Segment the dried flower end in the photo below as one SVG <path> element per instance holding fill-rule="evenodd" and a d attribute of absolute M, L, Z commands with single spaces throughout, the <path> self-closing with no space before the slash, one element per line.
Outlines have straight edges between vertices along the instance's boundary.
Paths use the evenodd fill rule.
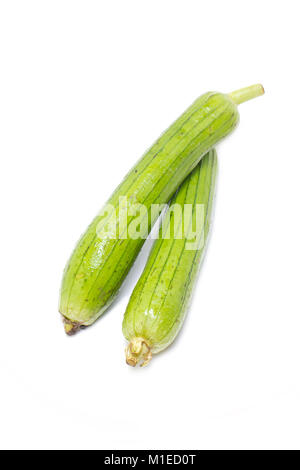
<path fill-rule="evenodd" d="M 144 338 L 137 337 L 132 339 L 128 345 L 125 350 L 126 359 L 126 363 L 134 368 L 142 360 L 141 367 L 145 366 L 152 360 L 152 354 L 150 346 Z"/>

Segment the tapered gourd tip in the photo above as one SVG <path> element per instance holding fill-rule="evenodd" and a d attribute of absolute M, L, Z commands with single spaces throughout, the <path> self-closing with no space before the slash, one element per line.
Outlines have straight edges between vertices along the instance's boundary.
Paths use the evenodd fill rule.
<path fill-rule="evenodd" d="M 73 322 L 65 318 L 63 320 L 65 333 L 70 336 L 71 336 L 78 332 L 81 327 L 81 326 L 79 323 Z"/>
<path fill-rule="evenodd" d="M 231 93 L 229 93 L 229 95 L 234 102 L 238 105 L 242 103 L 262 95 L 265 93 L 264 87 L 260 84 L 256 84 L 251 86 L 237 90 Z"/>
<path fill-rule="evenodd" d="M 125 349 L 126 363 L 131 366 L 134 367 L 141 362 L 140 366 L 143 367 L 147 365 L 152 359 L 152 354 L 151 349 L 147 341 L 144 338 L 138 337 L 133 338 Z"/>

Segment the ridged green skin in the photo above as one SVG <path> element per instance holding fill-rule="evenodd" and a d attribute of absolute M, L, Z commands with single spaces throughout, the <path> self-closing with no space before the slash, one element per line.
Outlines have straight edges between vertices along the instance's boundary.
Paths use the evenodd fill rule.
<path fill-rule="evenodd" d="M 237 106 L 228 95 L 210 91 L 197 99 L 162 135 L 131 170 L 107 202 L 115 207 L 117 216 L 119 209 L 119 196 L 126 196 L 130 205 L 140 203 L 146 205 L 148 212 L 152 204 L 166 204 L 181 183 L 194 168 L 205 153 L 233 130 L 239 121 Z M 147 233 L 139 239 L 118 239 L 107 237 L 101 240 L 95 231 L 102 219 L 101 212 L 93 221 L 79 241 L 65 269 L 61 288 L 59 309 L 62 315 L 74 325 L 90 325 L 106 310 L 111 303 L 135 260 L 145 240 Z M 149 219 L 148 232 L 152 228 Z M 155 218 L 159 216 L 158 210 Z"/>
<path fill-rule="evenodd" d="M 188 227 L 195 227 L 196 213 L 196 204 L 203 204 L 204 211 L 203 238 L 198 250 L 187 250 L 187 244 L 191 242 L 186 238 L 176 239 L 174 234 L 178 233 L 180 225 L 172 210 L 168 220 L 171 230 L 169 239 L 164 238 L 168 225 L 161 225 L 159 237 L 154 244 L 143 272 L 133 291 L 126 310 L 123 322 L 123 334 L 129 342 L 134 338 L 143 338 L 151 349 L 152 353 L 157 353 L 166 348 L 176 337 L 183 323 L 205 248 L 211 220 L 212 205 L 214 196 L 217 167 L 217 153 L 212 149 L 200 162 L 190 175 L 186 179 L 168 205 L 179 204 L 183 210 L 184 204 L 192 204 L 193 207 L 190 218 L 183 220 Z"/>

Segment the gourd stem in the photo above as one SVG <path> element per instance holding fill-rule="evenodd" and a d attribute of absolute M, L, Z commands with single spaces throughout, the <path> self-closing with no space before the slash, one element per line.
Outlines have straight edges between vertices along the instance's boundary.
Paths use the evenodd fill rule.
<path fill-rule="evenodd" d="M 233 101 L 238 105 L 242 103 L 262 95 L 264 94 L 264 89 L 262 85 L 260 84 L 256 84 L 251 86 L 237 90 L 229 94 Z"/>

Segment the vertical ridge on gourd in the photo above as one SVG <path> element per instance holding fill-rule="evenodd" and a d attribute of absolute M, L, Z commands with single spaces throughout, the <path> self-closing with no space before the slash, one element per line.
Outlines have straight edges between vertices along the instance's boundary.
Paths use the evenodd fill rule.
<path fill-rule="evenodd" d="M 144 204 L 149 214 L 153 204 L 165 204 L 206 152 L 226 136 L 236 127 L 239 117 L 235 102 L 237 94 L 231 96 L 215 92 L 209 92 L 197 99 L 162 135 L 129 172 L 106 203 L 114 208 L 117 224 L 117 231 L 123 223 L 126 231 L 134 216 L 123 221 L 119 201 L 121 197 L 127 198 L 129 210 L 135 204 Z M 97 215 L 80 239 L 71 256 L 64 271 L 60 295 L 60 312 L 65 320 L 65 333 L 72 334 L 82 326 L 89 326 L 105 311 L 114 299 L 120 287 L 137 256 L 153 224 L 159 215 L 159 210 L 156 210 L 139 239 L 123 238 L 124 233 L 120 233 L 117 237 L 101 236 L 101 229 L 104 229 L 103 210 Z M 252 97 L 254 90 L 247 92 L 247 100 Z M 240 103 L 244 92 L 238 98 Z"/>
<path fill-rule="evenodd" d="M 129 343 L 126 349 L 126 360 L 129 365 L 134 366 L 141 361 L 143 366 L 147 365 L 151 359 L 152 355 L 165 349 L 175 338 L 181 329 L 205 249 L 210 225 L 215 186 L 217 167 L 217 155 L 215 150 L 211 150 L 186 179 L 172 199 L 169 204 L 169 209 L 162 222 L 160 229 L 159 237 L 155 242 L 151 251 L 144 270 L 131 295 L 123 320 L 123 333 Z M 196 211 L 199 204 L 204 208 L 204 214 L 201 235 L 198 240 L 196 249 L 189 250 L 188 245 L 196 219 Z M 176 220 L 171 208 L 180 205 L 182 218 L 187 204 L 192 205 L 192 211 L 187 218 Z M 165 235 L 171 226 L 171 236 L 165 239 Z M 178 238 L 183 232 L 184 236 Z"/>

